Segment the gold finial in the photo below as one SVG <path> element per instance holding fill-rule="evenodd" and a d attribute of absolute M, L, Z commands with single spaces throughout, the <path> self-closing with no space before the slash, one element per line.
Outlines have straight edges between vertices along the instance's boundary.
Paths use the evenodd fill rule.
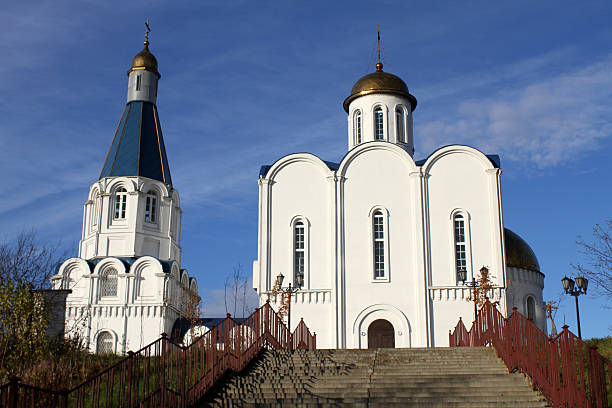
<path fill-rule="evenodd" d="M 148 46 L 149 40 L 149 32 L 151 31 L 150 28 L 149 24 L 149 20 L 147 17 L 147 21 L 146 19 L 145 24 L 146 28 L 145 33 L 145 44 L 147 44 Z"/>
<path fill-rule="evenodd" d="M 378 31 L 377 35 L 378 45 L 378 61 L 376 65 L 377 72 L 378 71 L 382 71 L 383 65 L 381 62 L 381 58 L 380 35 L 380 26 L 378 23 Z"/>

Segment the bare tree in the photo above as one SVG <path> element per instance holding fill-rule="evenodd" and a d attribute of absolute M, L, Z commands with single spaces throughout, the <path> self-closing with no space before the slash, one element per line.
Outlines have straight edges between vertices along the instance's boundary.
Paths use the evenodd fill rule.
<path fill-rule="evenodd" d="M 232 273 L 227 276 L 224 285 L 224 298 L 226 313 L 232 313 L 232 316 L 237 317 L 245 317 L 249 315 L 257 305 L 257 301 L 256 297 L 251 289 L 251 282 L 243 272 L 241 264 L 239 264 L 233 268 Z M 237 316 L 239 312 L 241 316 Z"/>
<path fill-rule="evenodd" d="M 16 281 L 29 284 L 34 289 L 40 289 L 49 288 L 50 284 L 49 278 L 56 272 L 59 262 L 65 258 L 66 252 L 60 251 L 60 244 L 51 244 L 41 243 L 36 237 L 36 233 L 32 230 L 27 232 L 21 232 L 14 242 L 8 242 L 0 243 L 0 279 Z"/>
<path fill-rule="evenodd" d="M 580 252 L 586 257 L 586 264 L 579 263 L 571 266 L 580 274 L 588 278 L 590 283 L 593 284 L 595 291 L 604 296 L 610 301 L 612 298 L 612 219 L 608 219 L 602 224 L 597 224 L 593 229 L 593 240 L 590 242 L 584 240 L 580 236 L 577 242 L 581 250 Z"/>

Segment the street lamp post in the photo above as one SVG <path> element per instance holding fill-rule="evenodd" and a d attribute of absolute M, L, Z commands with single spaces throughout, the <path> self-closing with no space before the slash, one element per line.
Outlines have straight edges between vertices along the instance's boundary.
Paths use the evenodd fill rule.
<path fill-rule="evenodd" d="M 579 310 L 578 297 L 579 295 L 587 293 L 588 279 L 587 279 L 579 275 L 573 280 L 566 276 L 562 279 L 562 283 L 565 293 L 575 297 L 578 333 L 580 339 L 582 339 L 581 334 L 581 330 Z"/>
<path fill-rule="evenodd" d="M 299 291 L 303 285 L 304 277 L 303 271 L 296 274 L 296 287 L 292 287 L 292 283 L 290 282 L 287 288 L 283 289 L 282 284 L 285 276 L 281 273 L 277 276 L 277 279 L 280 290 L 283 295 L 286 294 L 288 295 L 288 308 L 287 312 L 288 318 L 288 329 L 291 334 L 291 296 Z"/>
<path fill-rule="evenodd" d="M 474 303 L 474 322 L 476 322 L 477 316 L 477 301 L 476 296 L 475 289 L 481 285 L 476 280 L 474 275 L 471 282 L 466 282 L 467 278 L 467 272 L 463 267 L 458 271 L 459 279 L 463 285 L 473 288 L 472 296 Z M 483 269 L 486 269 L 486 267 L 481 268 L 481 274 Z"/>

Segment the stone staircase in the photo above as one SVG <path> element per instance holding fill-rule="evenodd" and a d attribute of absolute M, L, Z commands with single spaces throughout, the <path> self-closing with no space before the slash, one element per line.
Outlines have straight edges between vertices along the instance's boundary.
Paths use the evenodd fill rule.
<path fill-rule="evenodd" d="M 362 407 L 542 407 L 548 406 L 541 394 L 531 390 L 525 377 L 520 374 L 508 372 L 504 364 L 495 354 L 493 348 L 419 348 L 405 349 L 284 351 L 268 350 L 242 374 L 231 377 L 198 406 L 207 407 L 339 407 L 343 406 Z"/>

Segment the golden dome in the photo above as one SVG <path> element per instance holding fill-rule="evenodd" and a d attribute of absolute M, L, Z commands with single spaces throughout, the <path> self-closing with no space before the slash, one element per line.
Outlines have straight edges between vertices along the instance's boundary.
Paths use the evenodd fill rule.
<path fill-rule="evenodd" d="M 404 81 L 396 75 L 382 71 L 383 64 L 379 62 L 376 66 L 377 70 L 360 78 L 353 86 L 349 97 L 344 100 L 343 107 L 347 113 L 351 102 L 358 97 L 375 93 L 385 93 L 398 95 L 406 97 L 410 100 L 412 112 L 416 108 L 417 102 L 416 98 L 408 92 L 408 88 Z"/>
<path fill-rule="evenodd" d="M 535 254 L 531 248 L 519 235 L 504 227 L 505 254 L 506 256 L 506 267 L 516 267 L 540 272 L 540 267 Z"/>
<path fill-rule="evenodd" d="M 159 77 L 161 76 L 158 71 L 158 64 L 156 59 L 154 55 L 150 52 L 149 47 L 149 42 L 145 40 L 143 50 L 138 53 L 133 59 L 131 69 L 127 72 L 129 73 L 134 70 L 146 70 L 150 71 L 154 73 Z"/>

